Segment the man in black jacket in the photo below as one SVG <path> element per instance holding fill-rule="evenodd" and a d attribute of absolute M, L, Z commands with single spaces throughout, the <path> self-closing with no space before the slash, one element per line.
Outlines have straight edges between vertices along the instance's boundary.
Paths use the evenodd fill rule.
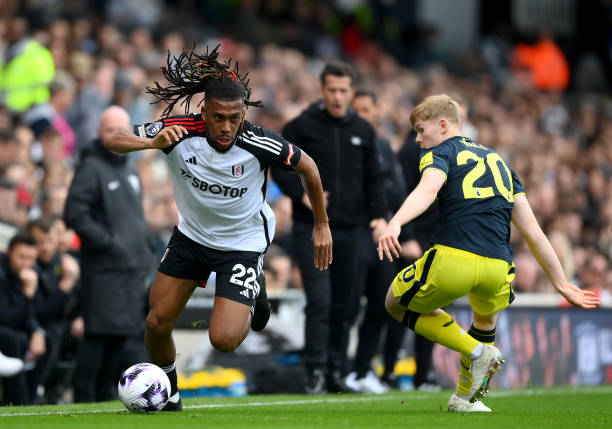
<path fill-rule="evenodd" d="M 147 244 L 147 231 L 143 213 L 140 179 L 136 170 L 128 164 L 126 156 L 113 153 L 104 147 L 103 142 L 118 130 L 130 130 L 130 119 L 126 111 L 116 106 L 111 106 L 103 112 L 99 125 L 98 136 L 91 151 L 84 154 L 71 185 L 66 203 L 64 217 L 67 226 L 75 230 L 81 239 L 82 307 L 85 324 L 85 336 L 78 352 L 75 387 L 75 400 L 81 402 L 108 399 L 117 389 L 108 390 L 113 379 L 117 376 L 118 365 L 129 365 L 147 360 L 142 339 L 144 324 L 147 286 L 146 279 L 152 264 L 151 254 Z M 106 383 L 108 387 L 96 395 L 96 387 Z M 109 363 L 109 356 L 124 362 Z M 133 341 L 137 341 L 138 347 L 125 347 Z"/>
<path fill-rule="evenodd" d="M 352 391 L 344 383 L 342 371 L 345 361 L 349 327 L 353 317 L 350 313 L 356 274 L 360 228 L 369 226 L 374 229 L 384 228 L 385 203 L 375 149 L 375 132 L 372 126 L 349 107 L 354 94 L 355 72 L 351 66 L 342 62 L 333 62 L 326 65 L 320 76 L 323 99 L 314 103 L 284 127 L 282 134 L 289 141 L 297 145 L 311 155 L 319 169 L 324 189 L 328 198 L 327 210 L 334 243 L 334 260 L 328 271 L 318 271 L 311 266 L 313 250 L 311 243 L 312 213 L 305 194 L 298 179 L 273 168 L 273 177 L 283 192 L 292 199 L 294 223 L 293 231 L 296 259 L 302 275 L 307 302 L 306 310 L 304 359 L 308 376 L 306 387 L 308 393 L 315 394 Z"/>
<path fill-rule="evenodd" d="M 382 339 L 384 339 L 384 361 L 385 375 L 393 374 L 398 352 L 405 333 L 405 327 L 390 317 L 385 310 L 386 286 L 391 283 L 397 271 L 395 263 L 387 261 L 379 261 L 376 252 L 376 238 L 368 228 L 363 228 L 360 243 L 360 251 L 356 292 L 354 298 L 354 317 L 358 317 L 362 295 L 368 299 L 365 313 L 359 329 L 358 345 L 351 372 L 346 379 L 347 385 L 363 393 L 385 393 L 388 389 L 371 370 L 371 361 L 378 350 Z M 401 166 L 387 139 L 377 135 L 376 140 L 377 157 L 383 180 L 382 190 L 388 203 L 387 219 L 391 217 L 393 211 L 399 209 L 406 196 L 406 187 Z M 380 109 L 375 91 L 363 88 L 356 91 L 352 106 L 360 116 L 376 127 L 380 116 Z"/>
<path fill-rule="evenodd" d="M 36 362 L 46 353 L 45 342 L 45 333 L 41 328 L 36 317 L 34 298 L 38 287 L 38 275 L 34 267 L 37 256 L 36 241 L 32 236 L 24 232 L 19 232 L 11 238 L 6 255 L 0 255 L 0 350 L 8 356 L 25 360 L 29 366 L 35 366 Z M 3 404 L 26 405 L 33 402 L 33 398 L 28 387 L 32 373 L 20 372 L 3 380 L 4 395 Z"/>
<path fill-rule="evenodd" d="M 58 252 L 59 238 L 54 216 L 44 215 L 29 222 L 26 228 L 36 241 L 38 250 L 37 265 L 39 284 L 34 299 L 37 320 L 46 333 L 46 345 L 47 353 L 37 364 L 30 378 L 30 386 L 33 395 L 42 396 L 39 386 L 47 388 L 46 382 L 58 358 L 68 326 L 68 320 L 66 312 L 74 287 L 79 279 L 80 273 L 78 262 L 70 255 Z M 35 403 L 44 398 L 37 397 Z"/>

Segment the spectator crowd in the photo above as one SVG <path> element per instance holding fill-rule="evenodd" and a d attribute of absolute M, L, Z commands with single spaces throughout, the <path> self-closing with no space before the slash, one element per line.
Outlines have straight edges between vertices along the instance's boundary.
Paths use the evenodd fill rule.
<path fill-rule="evenodd" d="M 512 58 L 512 45 L 486 40 L 478 50 L 446 59 L 431 54 L 419 65 L 406 66 L 380 44 L 359 35 L 350 19 L 335 35 L 320 18 L 332 14 L 325 7 L 313 8 L 303 1 L 294 13 L 294 34 L 282 25 L 279 30 L 291 43 L 273 35 L 276 14 L 270 5 L 263 17 L 256 15 L 255 2 L 239 2 L 232 29 L 203 18 L 205 28 L 195 36 L 178 23 L 182 14 L 176 10 L 183 2 L 111 1 L 78 16 L 79 2 L 66 2 L 64 15 L 45 6 L 24 6 L 10 0 L 0 13 L 0 251 L 5 254 L 0 263 L 0 339 L 7 328 L 18 332 L 24 345 L 18 355 L 1 348 L 0 353 L 24 360 L 26 375 L 3 378 L 4 393 L 20 382 L 30 394 L 15 403 L 62 400 L 63 389 L 71 383 L 78 344 L 84 333 L 83 315 L 79 305 L 83 274 L 79 269 L 80 237 L 63 223 L 65 203 L 75 170 L 96 139 L 102 112 L 112 104 L 126 109 L 134 125 L 158 119 L 166 105 L 154 104 L 144 89 L 161 79 L 160 66 L 166 65 L 167 57 L 197 44 L 197 50 L 221 44 L 222 55 L 238 59 L 241 70 L 248 71 L 254 99 L 263 101 L 264 108 L 249 108 L 246 119 L 278 132 L 320 96 L 318 76 L 325 62 L 340 57 L 352 63 L 359 73 L 359 85 L 375 91 L 381 110 L 377 130 L 398 153 L 410 133 L 409 111 L 427 95 L 441 93 L 455 95 L 467 109 L 461 131 L 481 144 L 494 148 L 519 175 L 539 221 L 561 259 L 566 276 L 581 287 L 597 291 L 605 305 L 612 305 L 612 100 L 605 94 L 577 84 L 565 89 L 539 90 L 525 67 Z M 139 171 L 142 189 L 144 213 L 152 252 L 150 280 L 178 218 L 165 156 L 152 150 L 129 155 L 129 163 Z M 276 217 L 276 236 L 264 263 L 269 291 L 304 287 L 293 256 L 291 203 L 270 178 L 266 195 Z M 514 290 L 519 293 L 553 294 L 553 289 L 518 234 L 511 235 L 517 269 Z M 14 302 L 23 304 L 23 319 L 9 318 L 2 308 L 16 309 Z M 251 40 L 245 32 L 251 19 L 258 36 Z M 572 68 L 570 78 L 579 83 L 588 79 Z M 141 2 L 147 5 L 147 13 L 128 13 Z M 36 302 L 30 310 L 23 302 L 29 298 Z M 228 13 L 219 8 L 217 18 Z M 185 113 L 180 106 L 172 114 Z M 70 3 L 77 9 L 68 14 Z M 13 285 L 26 284 L 22 291 Z M 506 56 L 506 61 L 492 60 Z"/>

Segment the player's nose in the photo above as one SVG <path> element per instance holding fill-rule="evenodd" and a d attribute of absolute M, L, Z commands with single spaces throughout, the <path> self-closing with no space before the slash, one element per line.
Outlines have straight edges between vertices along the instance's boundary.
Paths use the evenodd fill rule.
<path fill-rule="evenodd" d="M 231 125 L 230 121 L 224 121 L 221 126 L 221 130 L 220 130 L 222 134 L 229 134 L 231 131 Z"/>

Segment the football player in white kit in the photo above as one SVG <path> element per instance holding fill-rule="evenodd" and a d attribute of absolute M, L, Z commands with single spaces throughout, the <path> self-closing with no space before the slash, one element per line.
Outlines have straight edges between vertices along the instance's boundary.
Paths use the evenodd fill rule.
<path fill-rule="evenodd" d="M 261 105 L 249 100 L 248 80 L 227 62 L 220 64 L 217 48 L 203 55 L 184 53 L 168 62 L 161 70 L 172 85 L 147 89 L 151 94 L 168 103 L 167 114 L 181 98 L 188 109 L 191 96 L 204 92 L 204 102 L 200 113 L 166 117 L 153 123 L 134 126 L 135 135 L 118 133 L 106 143 L 108 148 L 121 153 L 147 149 L 161 149 L 167 156 L 179 213 L 179 221 L 162 259 L 150 293 L 150 309 L 146 321 L 145 342 L 150 360 L 168 373 L 172 386 L 171 399 L 165 407 L 166 411 L 180 411 L 182 407 L 177 387 L 175 363 L 176 351 L 172 336 L 173 326 L 195 288 L 206 281 L 212 270 L 216 272 L 216 291 L 209 329 L 210 342 L 220 351 L 230 352 L 240 345 L 251 329 L 262 330 L 269 319 L 270 307 L 265 292 L 262 270 L 263 255 L 272 240 L 275 228 L 274 214 L 265 201 L 267 173 L 270 165 L 275 164 L 299 174 L 312 206 L 314 221 L 312 238 L 314 245 L 314 266 L 324 271 L 332 261 L 332 238 L 328 223 L 322 186 L 317 166 L 309 156 L 275 132 L 250 124 L 245 118 L 247 105 Z"/>

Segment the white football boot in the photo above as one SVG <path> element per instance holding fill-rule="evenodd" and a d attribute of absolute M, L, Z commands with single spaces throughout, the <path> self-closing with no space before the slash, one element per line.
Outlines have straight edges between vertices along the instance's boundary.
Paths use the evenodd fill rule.
<path fill-rule="evenodd" d="M 373 371 L 369 371 L 364 378 L 357 380 L 361 383 L 362 391 L 365 393 L 382 394 L 388 392 L 389 388 L 384 385 L 379 378 L 375 375 Z"/>
<path fill-rule="evenodd" d="M 368 394 L 382 394 L 388 392 L 389 390 L 372 371 L 369 371 L 366 376 L 361 378 L 357 378 L 357 372 L 352 372 L 346 377 L 345 382 L 347 386 L 361 393 Z"/>
<path fill-rule="evenodd" d="M 451 396 L 448 403 L 448 411 L 453 412 L 491 412 L 491 409 L 485 405 L 479 400 L 474 401 L 476 402 L 471 402 L 468 400 L 461 397 L 455 392 Z"/>
<path fill-rule="evenodd" d="M 357 378 L 357 374 L 354 370 L 353 372 L 349 373 L 345 380 L 344 380 L 346 385 L 352 389 L 361 392 L 361 386 Z"/>
<path fill-rule="evenodd" d="M 10 377 L 15 375 L 21 371 L 24 367 L 24 363 L 23 360 L 17 358 L 9 357 L 5 355 L 0 352 L 0 377 Z"/>
<path fill-rule="evenodd" d="M 505 362 L 501 353 L 497 348 L 491 345 L 484 344 L 481 356 L 473 360 L 471 365 L 470 372 L 472 375 L 472 385 L 470 391 L 470 402 L 474 403 L 484 397 L 488 393 L 489 385 L 492 376 L 500 370 L 504 362 Z"/>

